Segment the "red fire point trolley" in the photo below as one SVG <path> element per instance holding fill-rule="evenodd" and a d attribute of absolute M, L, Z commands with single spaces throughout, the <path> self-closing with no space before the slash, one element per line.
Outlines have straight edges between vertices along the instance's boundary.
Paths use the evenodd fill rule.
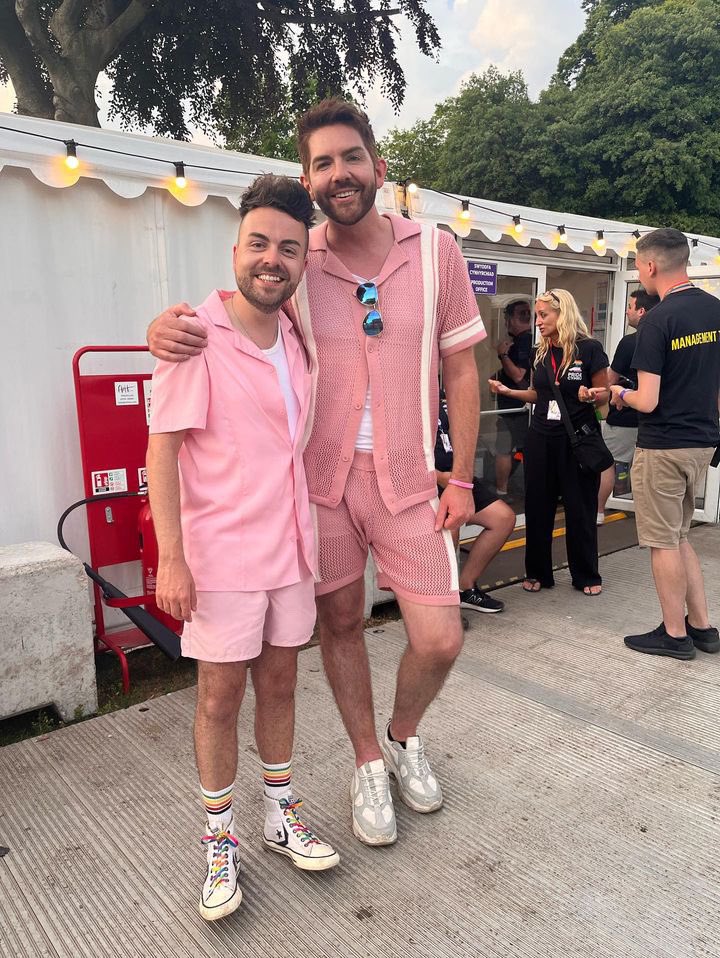
<path fill-rule="evenodd" d="M 118 656 L 121 665 L 123 690 L 129 692 L 130 682 L 126 651 L 149 645 L 149 633 L 135 627 L 106 628 L 103 605 L 125 609 L 142 605 L 156 619 L 179 635 L 183 625 L 158 609 L 155 600 L 158 549 L 146 494 L 147 482 L 145 464 L 148 436 L 151 383 L 151 373 L 83 374 L 80 370 L 81 358 L 89 353 L 147 353 L 147 346 L 88 346 L 77 351 L 72 361 L 85 492 L 86 498 L 91 568 L 107 574 L 108 567 L 135 561 L 142 561 L 143 595 L 133 597 L 111 598 L 94 582 L 94 601 L 96 632 L 96 651 L 108 649 Z"/>

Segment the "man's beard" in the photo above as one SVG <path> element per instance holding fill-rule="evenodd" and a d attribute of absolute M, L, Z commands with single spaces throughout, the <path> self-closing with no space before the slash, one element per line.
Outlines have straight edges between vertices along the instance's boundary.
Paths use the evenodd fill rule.
<path fill-rule="evenodd" d="M 327 193 L 315 193 L 315 200 L 325 216 L 332 221 L 341 225 L 348 226 L 354 225 L 364 218 L 375 204 L 377 189 L 374 183 L 370 183 L 360 189 L 360 193 L 358 194 L 360 206 L 345 210 L 334 206 L 331 196 Z M 342 192 L 343 189 L 358 189 L 357 184 L 350 183 L 343 187 L 333 188 L 333 193 Z"/>
<path fill-rule="evenodd" d="M 253 282 L 255 277 L 251 274 L 236 275 L 237 286 L 244 299 L 261 312 L 269 314 L 275 313 L 290 296 L 293 290 L 288 290 L 288 281 L 279 282 L 277 292 L 269 288 L 265 296 L 259 295 L 258 291 Z"/>

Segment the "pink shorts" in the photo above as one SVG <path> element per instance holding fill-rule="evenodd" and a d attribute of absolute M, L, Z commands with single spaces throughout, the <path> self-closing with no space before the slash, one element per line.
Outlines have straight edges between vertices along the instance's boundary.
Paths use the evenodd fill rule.
<path fill-rule="evenodd" d="M 263 641 L 275 646 L 292 647 L 306 644 L 312 633 L 316 616 L 313 577 L 307 576 L 295 584 L 267 591 L 241 592 L 216 592 L 202 591 L 197 593 L 197 609 L 192 615 L 192 621 L 185 624 L 181 640 L 182 655 L 186 657 L 208 662 L 236 662 L 252 660 L 261 653 Z"/>
<path fill-rule="evenodd" d="M 318 532 L 319 574 L 316 590 L 317 595 L 327 594 L 363 577 L 370 548 L 378 570 L 378 586 L 420 604 L 431 605 L 459 605 L 457 561 L 451 535 L 446 529 L 438 533 L 434 530 L 438 499 L 411 506 L 395 516 L 385 506 L 378 485 L 371 452 L 356 452 L 347 480 L 343 498 L 336 509 L 315 505 Z"/>

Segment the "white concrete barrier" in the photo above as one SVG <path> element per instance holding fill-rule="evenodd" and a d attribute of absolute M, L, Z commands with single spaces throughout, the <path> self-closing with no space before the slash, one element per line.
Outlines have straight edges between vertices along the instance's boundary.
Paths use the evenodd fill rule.
<path fill-rule="evenodd" d="M 57 546 L 44 542 L 32 542 L 0 547 L 0 719 L 53 704 L 63 720 L 71 719 L 81 711 L 86 715 L 98 711 L 91 612 L 88 600 L 87 581 L 81 561 Z"/>

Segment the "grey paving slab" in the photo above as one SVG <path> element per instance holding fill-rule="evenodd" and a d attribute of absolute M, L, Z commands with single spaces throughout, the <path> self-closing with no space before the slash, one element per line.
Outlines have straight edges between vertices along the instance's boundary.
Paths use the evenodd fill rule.
<path fill-rule="evenodd" d="M 241 712 L 236 821 L 243 851 L 244 905 L 228 920 L 206 925 L 195 910 L 204 861 L 198 840 L 203 825 L 191 744 L 193 688 L 0 750 L 0 842 L 11 850 L 0 862 L 0 955 L 4 958 L 114 958 L 118 956 L 290 956 L 357 958 L 476 956 L 480 958 L 716 958 L 720 953 L 720 864 L 719 655 L 682 663 L 630 654 L 618 639 L 627 625 L 652 626 L 658 617 L 646 555 L 634 549 L 604 559 L 605 594 L 590 601 L 572 591 L 563 572 L 554 591 L 530 598 L 516 586 L 503 591 L 508 610 L 500 617 L 474 615 L 465 652 L 424 724 L 428 749 L 446 788 L 446 806 L 434 816 L 420 816 L 398 806 L 399 841 L 393 848 L 368 850 L 350 836 L 347 788 L 353 760 L 314 648 L 301 654 L 295 775 L 310 822 L 341 851 L 341 866 L 324 876 L 299 873 L 282 858 L 264 853 L 258 841 L 262 821 L 258 760 L 251 738 L 252 697 Z M 368 634 L 379 728 L 391 708 L 395 669 L 405 641 L 401 623 Z M 709 576 L 713 607 L 720 612 L 717 528 L 692 532 Z"/>

